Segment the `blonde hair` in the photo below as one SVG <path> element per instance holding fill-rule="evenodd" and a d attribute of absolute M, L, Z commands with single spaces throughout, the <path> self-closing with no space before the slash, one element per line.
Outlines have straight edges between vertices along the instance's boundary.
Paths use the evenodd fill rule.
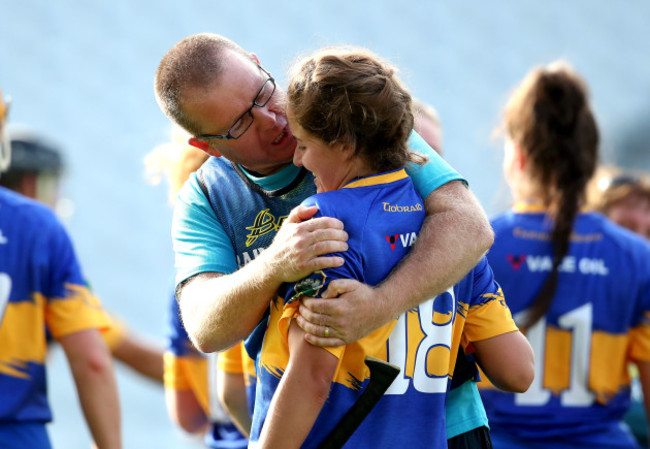
<path fill-rule="evenodd" d="M 174 125 L 171 131 L 171 137 L 169 141 L 155 147 L 145 158 L 146 177 L 151 184 L 158 185 L 165 178 L 168 184 L 168 194 L 170 203 L 174 204 L 178 193 L 191 174 L 200 168 L 203 163 L 209 158 L 208 154 L 188 144 L 187 141 L 190 136 L 187 132 L 178 126 Z"/>
<path fill-rule="evenodd" d="M 625 199 L 633 195 L 636 195 L 650 199 L 650 173 L 644 171 L 625 169 L 610 165 L 600 166 L 587 189 L 587 204 L 588 208 L 607 214 L 612 206 Z"/>

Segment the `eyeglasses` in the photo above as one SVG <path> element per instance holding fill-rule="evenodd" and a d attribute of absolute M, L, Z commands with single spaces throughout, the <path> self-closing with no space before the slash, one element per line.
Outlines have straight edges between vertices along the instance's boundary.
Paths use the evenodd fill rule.
<path fill-rule="evenodd" d="M 269 72 L 258 65 L 258 68 L 267 75 L 267 78 L 256 95 L 252 104 L 234 123 L 228 130 L 226 135 L 203 134 L 197 137 L 201 139 L 209 139 L 232 140 L 237 139 L 243 135 L 249 128 L 254 121 L 252 110 L 255 107 L 264 107 L 269 101 L 273 95 L 276 89 L 276 84 L 274 79 Z"/>

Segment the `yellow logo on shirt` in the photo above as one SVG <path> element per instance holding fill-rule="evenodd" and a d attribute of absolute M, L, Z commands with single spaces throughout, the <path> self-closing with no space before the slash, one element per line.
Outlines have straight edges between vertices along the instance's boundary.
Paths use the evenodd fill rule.
<path fill-rule="evenodd" d="M 244 228 L 249 231 L 247 236 L 246 245 L 247 247 L 253 244 L 259 237 L 269 233 L 270 232 L 277 232 L 286 218 L 288 216 L 282 216 L 277 219 L 270 213 L 268 208 L 259 212 L 256 216 L 253 225 Z"/>

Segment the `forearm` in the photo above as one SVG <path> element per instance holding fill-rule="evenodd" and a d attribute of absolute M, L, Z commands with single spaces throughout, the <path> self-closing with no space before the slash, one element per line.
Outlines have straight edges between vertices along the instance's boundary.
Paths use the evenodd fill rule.
<path fill-rule="evenodd" d="M 650 428 L 650 362 L 642 362 L 640 361 L 636 363 L 639 373 L 639 378 L 641 383 L 644 405 L 645 410 L 646 414 L 646 425 L 649 430 Z M 650 448 L 650 442 L 649 445 Z"/>
<path fill-rule="evenodd" d="M 476 358 L 480 367 L 493 385 L 504 391 L 521 393 L 526 391 L 532 382 L 534 375 L 534 354 L 531 347 L 526 338 L 520 331 L 513 331 L 480 341 L 473 342 Z"/>
<path fill-rule="evenodd" d="M 418 240 L 407 256 L 378 288 L 377 293 L 385 299 L 386 320 L 391 319 L 427 300 L 443 292 L 463 278 L 481 259 L 493 242 L 493 233 L 487 217 L 473 194 L 459 181 L 454 181 L 443 186 L 430 194 L 425 201 L 427 216 L 418 236 Z"/>
<path fill-rule="evenodd" d="M 178 296 L 182 318 L 186 329 L 193 343 L 200 351 L 208 353 L 227 349 L 248 336 L 259 322 L 269 305 L 270 301 L 282 282 L 273 271 L 266 269 L 268 265 L 262 259 L 262 255 L 234 273 L 226 275 L 218 273 L 207 272 L 199 274 L 185 283 L 181 288 Z"/>
<path fill-rule="evenodd" d="M 312 346 L 305 342 L 303 332 L 292 323 L 290 331 L 290 360 L 271 402 L 260 438 L 260 447 L 264 449 L 278 448 L 287 449 L 299 449 L 309 434 L 328 396 L 338 359 L 324 349 Z M 291 431 L 287 432 L 287 423 L 291 423 Z"/>
<path fill-rule="evenodd" d="M 120 411 L 115 377 L 113 371 L 111 358 L 108 350 L 101 340 L 98 332 L 93 330 L 79 332 L 63 337 L 60 341 L 66 353 L 75 382 L 80 402 L 86 421 L 95 443 L 99 449 L 121 448 L 121 434 Z"/>
<path fill-rule="evenodd" d="M 140 374 L 154 381 L 161 383 L 163 382 L 163 348 L 159 347 L 155 344 L 146 342 L 131 334 L 127 334 L 124 340 L 115 347 L 112 352 L 113 357 L 125 364 Z"/>
<path fill-rule="evenodd" d="M 195 395 L 192 390 L 176 390 L 172 388 L 165 387 L 165 396 L 167 409 L 171 420 L 182 429 L 189 434 L 203 433 L 207 431 L 209 422 L 207 416 L 201 407 Z"/>
<path fill-rule="evenodd" d="M 251 417 L 249 412 L 247 396 L 243 373 L 229 373 L 222 371 L 218 371 L 217 377 L 218 395 L 223 406 L 232 419 L 237 428 L 247 437 L 250 435 L 251 421 Z"/>

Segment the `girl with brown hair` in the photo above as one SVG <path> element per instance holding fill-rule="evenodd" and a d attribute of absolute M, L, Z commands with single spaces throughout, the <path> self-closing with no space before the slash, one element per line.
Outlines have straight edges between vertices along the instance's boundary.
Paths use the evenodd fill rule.
<path fill-rule="evenodd" d="M 629 405 L 630 391 L 627 371 L 630 360 L 638 366 L 644 390 L 650 386 L 650 246 L 598 214 L 584 211 L 586 188 L 598 162 L 598 128 L 590 106 L 585 82 L 567 64 L 555 63 L 532 71 L 515 90 L 506 106 L 504 119 L 505 145 L 504 172 L 515 201 L 513 209 L 491 220 L 497 237 L 487 257 L 518 324 L 525 332 L 535 352 L 535 379 L 527 392 L 517 394 L 483 390 L 482 395 L 490 423 L 495 448 L 581 447 L 631 448 L 637 445 L 622 423 L 622 418 Z"/>

